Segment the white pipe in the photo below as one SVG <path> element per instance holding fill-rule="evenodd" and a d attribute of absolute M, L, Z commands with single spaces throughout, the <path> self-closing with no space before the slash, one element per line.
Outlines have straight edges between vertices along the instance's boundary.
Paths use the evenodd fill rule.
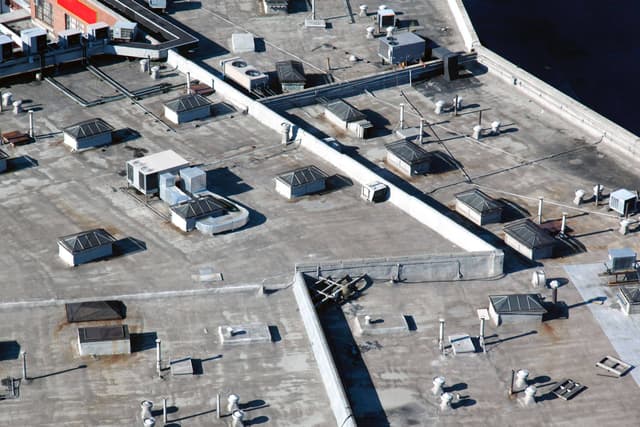
<path fill-rule="evenodd" d="M 538 223 L 541 224 L 542 224 L 542 217 L 544 200 L 543 197 L 539 197 L 538 212 Z"/>
<path fill-rule="evenodd" d="M 158 376 L 161 376 L 161 369 L 162 365 L 161 360 L 161 341 L 160 339 L 156 339 L 156 366 Z"/>
<path fill-rule="evenodd" d="M 440 318 L 442 319 L 439 319 L 439 348 L 440 352 L 444 352 L 444 335 L 445 319 Z"/>
<path fill-rule="evenodd" d="M 562 213 L 562 218 L 560 234 L 564 236 L 565 235 L 566 227 L 567 213 L 565 212 Z"/>
<path fill-rule="evenodd" d="M 401 103 L 400 106 L 400 129 L 404 129 L 404 103 Z"/>
<path fill-rule="evenodd" d="M 34 111 L 32 110 L 28 110 L 29 118 L 29 135 L 32 139 L 33 138 L 35 137 L 34 124 Z"/>
<path fill-rule="evenodd" d="M 26 351 L 22 351 L 22 363 L 23 361 L 22 372 L 23 380 L 25 380 L 26 381 L 28 379 L 27 374 L 27 364 L 26 357 L 27 353 Z"/>
<path fill-rule="evenodd" d="M 187 78 L 186 85 L 186 90 L 187 94 L 191 94 L 191 83 L 190 72 L 186 72 L 186 80 Z"/>

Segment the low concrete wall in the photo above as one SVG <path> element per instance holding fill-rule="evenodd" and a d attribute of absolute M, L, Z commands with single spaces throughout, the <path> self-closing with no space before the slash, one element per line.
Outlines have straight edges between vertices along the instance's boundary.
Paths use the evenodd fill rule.
<path fill-rule="evenodd" d="M 627 130 L 568 96 L 485 47 L 481 45 L 471 21 L 461 0 L 448 0 L 449 6 L 464 40 L 468 51 L 475 50 L 478 62 L 486 66 L 490 72 L 524 93 L 543 107 L 558 115 L 572 124 L 577 126 L 596 138 L 602 138 L 603 142 L 625 155 L 635 156 L 640 150 L 640 138 Z"/>
<path fill-rule="evenodd" d="M 491 251 L 489 252 L 481 252 L 429 255 L 410 257 L 400 257 L 364 259 L 297 264 L 294 270 L 317 277 L 318 272 L 322 275 L 337 278 L 348 274 L 353 277 L 365 274 L 373 280 L 388 280 L 416 282 L 465 280 L 494 278 L 501 275 L 504 255 L 502 251 Z"/>
<path fill-rule="evenodd" d="M 351 427 L 356 427 L 356 423 L 341 380 L 334 361 L 314 306 L 310 298 L 305 278 L 302 273 L 296 273 L 293 285 L 293 291 L 302 320 L 318 366 L 323 384 L 338 426 Z"/>

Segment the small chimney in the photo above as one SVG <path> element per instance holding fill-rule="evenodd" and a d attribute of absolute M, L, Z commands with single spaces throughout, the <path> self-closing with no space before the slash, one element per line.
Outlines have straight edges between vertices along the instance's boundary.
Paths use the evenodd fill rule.
<path fill-rule="evenodd" d="M 22 357 L 22 372 L 23 380 L 26 382 L 28 380 L 27 371 L 27 360 L 26 355 L 27 357 L 27 353 L 26 351 L 22 351 L 21 353 Z"/>
<path fill-rule="evenodd" d="M 522 369 L 517 371 L 515 385 L 517 389 L 521 390 L 526 388 L 527 386 L 527 379 L 529 375 L 528 371 L 524 369 Z"/>
<path fill-rule="evenodd" d="M 552 302 L 554 306 L 557 305 L 557 298 L 559 283 L 557 280 L 552 280 L 549 285 L 552 290 Z"/>
<path fill-rule="evenodd" d="M 543 197 L 539 197 L 538 212 L 538 224 L 542 224 L 543 207 L 544 203 L 544 199 Z"/>
<path fill-rule="evenodd" d="M 2 95 L 2 105 L 4 108 L 8 108 L 12 106 L 13 101 L 12 94 L 11 92 L 7 92 L 3 94 Z"/>
<path fill-rule="evenodd" d="M 281 140 L 282 145 L 287 145 L 289 142 L 289 135 L 291 127 L 290 124 L 286 123 L 282 123 L 281 127 L 282 141 Z"/>
<path fill-rule="evenodd" d="M 228 396 L 228 402 L 227 409 L 229 413 L 233 413 L 233 412 L 238 410 L 239 408 L 238 404 L 239 400 L 239 396 L 235 394 L 232 394 Z"/>
<path fill-rule="evenodd" d="M 143 420 L 143 426 L 146 427 L 155 427 L 156 422 L 155 418 L 151 417 Z"/>
<path fill-rule="evenodd" d="M 17 100 L 13 102 L 13 112 L 14 114 L 18 114 L 22 112 L 22 100 Z"/>
<path fill-rule="evenodd" d="M 527 387 L 524 391 L 523 403 L 527 406 L 535 405 L 536 401 L 535 397 L 537 390 L 537 388 L 533 385 Z"/>
<path fill-rule="evenodd" d="M 443 387 L 445 383 L 445 378 L 441 376 L 436 376 L 438 377 L 434 377 L 432 391 L 433 395 L 438 396 L 442 394 L 443 392 Z"/>
<path fill-rule="evenodd" d="M 418 143 L 421 144 L 423 143 L 424 127 L 424 121 L 422 118 L 420 119 L 419 132 Z"/>
<path fill-rule="evenodd" d="M 186 92 L 188 95 L 191 94 L 191 81 L 190 72 L 186 72 Z"/>
<path fill-rule="evenodd" d="M 159 378 L 161 375 L 162 366 L 161 351 L 161 341 L 160 339 L 156 339 L 156 359 L 156 368 Z"/>
<path fill-rule="evenodd" d="M 153 418 L 151 412 L 153 404 L 153 402 L 146 400 L 145 400 L 141 402 L 141 419 L 143 420 Z"/>
<path fill-rule="evenodd" d="M 400 129 L 404 129 L 404 103 L 401 103 L 400 106 Z"/>
<path fill-rule="evenodd" d="M 362 17 L 367 16 L 368 12 L 368 6 L 363 4 L 364 5 L 360 5 L 359 8 L 360 11 L 359 16 Z"/>
<path fill-rule="evenodd" d="M 439 320 L 439 337 L 438 339 L 439 349 L 441 353 L 444 353 L 444 335 L 445 319 L 441 318 Z"/>
<path fill-rule="evenodd" d="M 492 135 L 499 135 L 500 133 L 501 122 L 499 121 L 493 121 L 491 124 L 491 131 Z"/>
<path fill-rule="evenodd" d="M 444 101 L 440 100 L 438 100 L 435 105 L 436 106 L 435 110 L 435 114 L 437 114 L 439 115 L 443 113 L 444 105 L 445 104 Z"/>
<path fill-rule="evenodd" d="M 451 410 L 451 400 L 453 399 L 453 395 L 450 393 L 444 393 L 440 396 L 441 398 L 440 407 L 441 411 L 447 411 Z"/>
<path fill-rule="evenodd" d="M 244 424 L 244 420 L 245 412 L 241 410 L 236 410 L 232 412 L 232 426 L 235 427 L 242 427 L 246 424 Z"/>
<path fill-rule="evenodd" d="M 473 127 L 473 132 L 472 137 L 477 140 L 480 140 L 482 136 L 482 127 L 481 125 L 477 125 Z"/>
<path fill-rule="evenodd" d="M 562 213 L 562 218 L 560 234 L 561 236 L 565 236 L 566 229 L 566 225 L 567 213 L 565 212 Z"/>
<path fill-rule="evenodd" d="M 28 109 L 29 119 L 29 135 L 32 139 L 33 138 L 35 137 L 34 122 L 34 111 L 30 109 L 29 111 Z"/>
<path fill-rule="evenodd" d="M 392 37 L 394 33 L 395 29 L 395 27 L 394 26 L 390 26 L 386 28 L 386 37 Z"/>
<path fill-rule="evenodd" d="M 585 191 L 580 189 L 579 189 L 575 191 L 575 196 L 573 202 L 574 204 L 578 206 L 582 204 L 584 196 L 585 196 Z"/>
<path fill-rule="evenodd" d="M 365 318 L 365 323 L 368 325 L 372 324 L 371 323 L 371 316 L 369 315 L 365 315 L 364 320 Z"/>
<path fill-rule="evenodd" d="M 366 38 L 369 39 L 374 39 L 374 35 L 375 27 L 371 26 L 366 28 Z"/>

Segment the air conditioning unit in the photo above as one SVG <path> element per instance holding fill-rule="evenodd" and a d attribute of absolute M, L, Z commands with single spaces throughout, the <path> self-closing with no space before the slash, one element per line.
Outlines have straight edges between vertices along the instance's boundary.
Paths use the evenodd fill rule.
<path fill-rule="evenodd" d="M 47 38 L 47 33 L 45 29 L 39 28 L 31 28 L 20 31 L 22 43 L 22 48 L 25 53 L 30 54 L 34 54 L 39 52 L 43 52 L 46 48 Z"/>
<path fill-rule="evenodd" d="M 368 184 L 363 185 L 361 191 L 361 198 L 370 202 L 377 203 L 384 201 L 388 198 L 388 194 L 389 190 L 387 185 L 376 181 Z"/>
<path fill-rule="evenodd" d="M 96 22 L 98 23 L 91 24 L 87 26 L 87 33 L 88 39 L 92 41 L 99 40 L 105 40 L 109 38 L 109 27 L 106 23 L 102 22 Z"/>
<path fill-rule="evenodd" d="M 66 49 L 78 46 L 80 46 L 82 35 L 82 31 L 78 29 L 70 29 L 62 31 L 58 34 L 58 43 L 60 47 Z"/>
<path fill-rule="evenodd" d="M 0 61 L 5 61 L 9 59 L 13 56 L 13 40 L 9 36 L 5 35 L 0 35 Z"/>
<path fill-rule="evenodd" d="M 266 86 L 268 83 L 268 76 L 256 69 L 256 68 L 240 58 L 237 57 L 222 61 L 223 71 L 226 77 L 232 80 L 248 91 L 251 91 L 258 88 Z"/>
<path fill-rule="evenodd" d="M 114 26 L 112 32 L 112 39 L 119 41 L 132 41 L 135 37 L 136 32 L 137 28 L 137 23 L 126 21 L 118 21 Z"/>
<path fill-rule="evenodd" d="M 148 5 L 149 3 L 150 8 L 155 9 L 166 9 L 167 5 L 167 1 L 165 0 L 148 0 Z"/>
<path fill-rule="evenodd" d="M 379 32 L 383 32 L 389 27 L 396 27 L 396 16 L 395 12 L 391 9 L 384 5 L 380 5 L 377 11 L 377 17 L 376 22 Z"/>

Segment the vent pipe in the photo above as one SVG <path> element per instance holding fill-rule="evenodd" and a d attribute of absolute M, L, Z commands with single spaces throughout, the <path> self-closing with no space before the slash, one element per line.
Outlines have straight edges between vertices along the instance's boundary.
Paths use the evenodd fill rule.
<path fill-rule="evenodd" d="M 29 135 L 32 139 L 33 138 L 35 137 L 34 124 L 34 111 L 30 109 L 29 111 L 28 109 L 29 119 Z"/>
<path fill-rule="evenodd" d="M 163 423 L 166 424 L 167 424 L 167 399 L 165 398 L 163 398 Z"/>
<path fill-rule="evenodd" d="M 442 395 L 443 391 L 443 387 L 445 383 L 445 378 L 441 376 L 436 376 L 438 377 L 434 377 L 432 391 L 433 395 L 438 396 Z"/>
<path fill-rule="evenodd" d="M 149 61 L 146 59 L 142 59 L 139 61 L 140 65 L 140 71 L 144 73 L 148 73 L 149 69 Z"/>
<path fill-rule="evenodd" d="M 602 194 L 604 187 L 600 184 L 596 184 L 593 188 L 593 192 L 595 201 L 595 204 L 597 207 L 602 196 Z"/>
<path fill-rule="evenodd" d="M 404 129 L 404 103 L 401 103 L 400 106 L 400 129 Z"/>
<path fill-rule="evenodd" d="M 153 402 L 146 400 L 145 400 L 141 402 L 141 419 L 143 420 L 153 418 L 151 412 L 153 404 Z"/>
<path fill-rule="evenodd" d="M 159 77 L 159 73 L 160 67 L 158 66 L 154 66 L 152 67 L 151 68 L 151 77 L 153 80 L 157 80 Z"/>
<path fill-rule="evenodd" d="M 522 369 L 517 371 L 515 385 L 517 389 L 521 390 L 526 388 L 527 386 L 527 379 L 529 375 L 528 371 L 524 369 Z"/>
<path fill-rule="evenodd" d="M 244 424 L 244 420 L 245 412 L 241 410 L 234 410 L 232 414 L 232 426 L 235 427 L 242 427 L 246 424 Z"/>
<path fill-rule="evenodd" d="M 26 381 L 28 380 L 27 373 L 27 358 L 26 360 L 27 353 L 26 351 L 22 351 L 21 353 L 22 357 L 22 376 L 24 381 Z"/>
<path fill-rule="evenodd" d="M 445 102 L 441 100 L 438 100 L 435 105 L 436 106 L 435 110 L 435 114 L 439 114 L 438 115 L 442 114 Z"/>
<path fill-rule="evenodd" d="M 186 91 L 188 95 L 191 94 L 191 83 L 190 72 L 187 71 L 186 74 Z"/>
<path fill-rule="evenodd" d="M 368 14 L 368 6 L 366 5 L 360 5 L 359 8 L 360 11 L 359 16 L 362 17 L 367 16 Z"/>
<path fill-rule="evenodd" d="M 281 128 L 282 142 L 281 140 L 282 145 L 287 145 L 289 141 L 289 135 L 291 126 L 287 123 L 283 123 L 281 124 Z"/>
<path fill-rule="evenodd" d="M 315 0 L 312 0 L 312 20 L 316 20 L 316 15 L 315 4 Z"/>
<path fill-rule="evenodd" d="M 395 29 L 395 27 L 394 26 L 390 26 L 386 28 L 386 37 L 392 37 L 394 33 Z"/>
<path fill-rule="evenodd" d="M 482 136 L 482 127 L 481 125 L 477 125 L 473 127 L 473 138 L 477 140 L 480 140 Z"/>
<path fill-rule="evenodd" d="M 620 234 L 624 235 L 628 234 L 631 221 L 627 219 L 624 219 L 620 221 L 620 226 L 619 230 L 618 230 Z"/>
<path fill-rule="evenodd" d="M 419 135 L 418 140 L 419 144 L 421 144 L 423 143 L 424 125 L 424 121 L 421 117 L 420 121 L 419 130 Z"/>
<path fill-rule="evenodd" d="M 485 343 L 485 318 L 481 316 L 480 321 L 480 331 L 479 342 L 483 352 L 486 352 Z"/>
<path fill-rule="evenodd" d="M 499 121 L 493 121 L 491 124 L 491 129 L 492 135 L 496 135 L 496 136 L 500 134 L 500 130 L 501 122 Z"/>
<path fill-rule="evenodd" d="M 552 302 L 554 306 L 557 304 L 557 299 L 559 283 L 557 280 L 552 280 L 549 285 L 552 290 Z"/>
<path fill-rule="evenodd" d="M 374 39 L 374 35 L 375 27 L 371 26 L 366 28 L 367 35 L 366 36 L 367 39 Z"/>
<path fill-rule="evenodd" d="M 560 234 L 561 236 L 565 236 L 566 228 L 567 213 L 565 212 L 562 213 L 562 218 Z"/>
<path fill-rule="evenodd" d="M 370 325 L 371 323 L 371 316 L 369 315 L 365 315 L 364 320 L 365 318 L 365 324 Z"/>
<path fill-rule="evenodd" d="M 524 391 L 524 395 L 523 402 L 527 407 L 536 403 L 535 394 L 536 396 L 537 388 L 533 385 L 527 387 Z"/>
<path fill-rule="evenodd" d="M 13 100 L 12 98 L 12 94 L 11 92 L 7 92 L 3 94 L 2 95 L 2 104 L 3 108 L 10 108 L 12 105 Z"/>
<path fill-rule="evenodd" d="M 159 377 L 161 377 L 162 360 L 161 357 L 161 341 L 160 339 L 156 339 L 156 369 Z"/>
<path fill-rule="evenodd" d="M 18 114 L 22 112 L 22 100 L 17 100 L 13 102 L 13 112 L 14 114 Z"/>
<path fill-rule="evenodd" d="M 232 394 L 228 396 L 228 402 L 227 409 L 229 413 L 233 413 L 235 411 L 239 410 L 238 401 L 239 403 L 239 396 L 235 394 Z"/>
<path fill-rule="evenodd" d="M 575 191 L 575 196 L 573 202 L 574 204 L 579 206 L 580 205 L 582 204 L 585 193 L 585 191 L 580 189 Z"/>
<path fill-rule="evenodd" d="M 441 318 L 439 320 L 439 336 L 438 341 L 439 349 L 441 353 L 444 353 L 444 335 L 445 319 Z"/>
<path fill-rule="evenodd" d="M 216 415 L 217 419 L 220 419 L 221 417 L 221 412 L 220 414 L 221 409 L 220 398 L 220 393 L 217 393 L 216 398 Z"/>
<path fill-rule="evenodd" d="M 539 197 L 538 212 L 538 224 L 542 224 L 542 218 L 543 208 L 544 200 L 543 202 L 543 197 Z"/>
<path fill-rule="evenodd" d="M 451 402 L 454 396 L 450 393 L 444 393 L 440 396 L 441 400 L 440 405 L 440 409 L 443 411 L 447 411 L 451 409 Z"/>

